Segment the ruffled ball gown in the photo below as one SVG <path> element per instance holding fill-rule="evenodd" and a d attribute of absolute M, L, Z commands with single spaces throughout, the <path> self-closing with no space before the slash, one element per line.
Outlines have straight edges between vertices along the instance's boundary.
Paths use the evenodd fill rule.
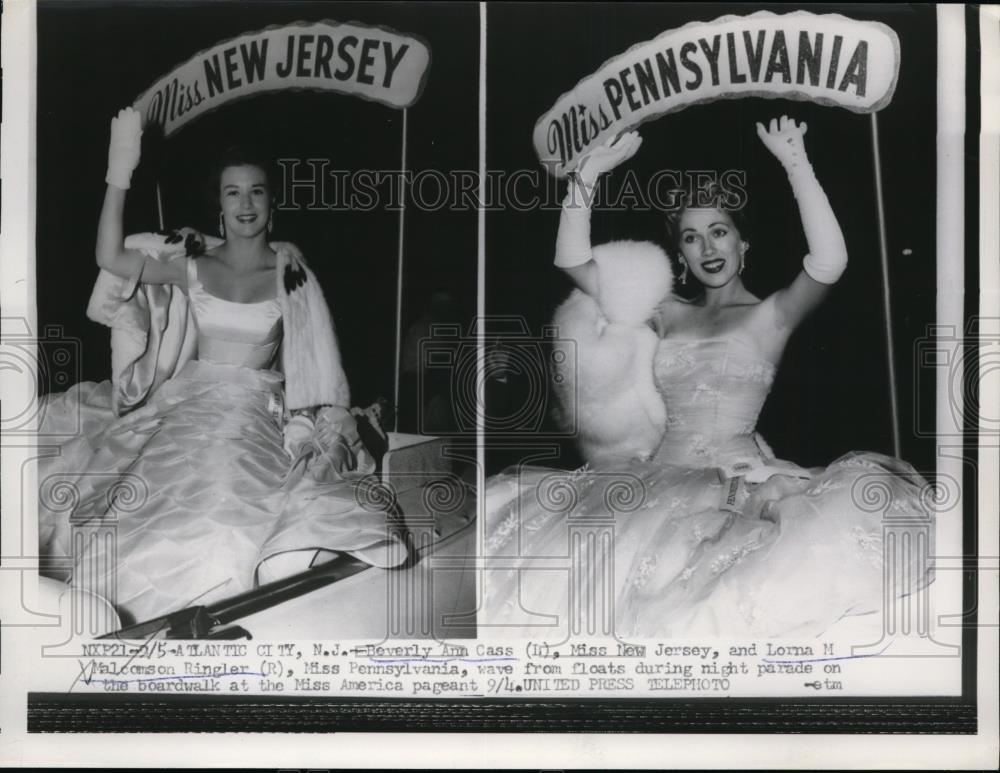
<path fill-rule="evenodd" d="M 926 558 L 932 554 L 933 524 L 924 500 L 928 485 L 907 463 L 879 453 L 847 453 L 824 469 L 806 469 L 776 458 L 754 427 L 772 383 L 776 366 L 757 355 L 753 341 L 736 333 L 724 338 L 693 340 L 666 338 L 651 343 L 654 396 L 665 410 L 665 430 L 657 448 L 645 458 L 620 452 L 593 459 L 583 468 L 571 472 L 528 466 L 512 467 L 491 479 L 485 491 L 487 572 L 483 578 L 484 606 L 480 619 L 484 635 L 559 638 L 568 635 L 769 637 L 818 635 L 846 616 L 878 613 L 888 600 L 914 592 L 931 581 Z M 603 321 L 599 325 L 620 358 L 622 336 Z M 587 300 L 578 292 L 565 306 Z M 622 271 L 626 261 L 618 254 L 615 271 Z M 586 341 L 576 334 L 581 351 Z"/>
<path fill-rule="evenodd" d="M 39 464 L 39 527 L 42 556 L 52 573 L 112 597 L 124 622 L 143 620 L 194 604 L 208 604 L 252 588 L 259 579 L 258 570 L 270 557 L 298 552 L 295 563 L 301 570 L 337 551 L 349 552 L 378 567 L 396 566 L 407 559 L 402 541 L 388 528 L 385 514 L 365 504 L 352 477 L 322 482 L 291 474 L 292 463 L 283 445 L 283 376 L 273 369 L 282 339 L 282 312 L 277 301 L 237 303 L 210 296 L 198 280 L 195 259 L 188 258 L 188 296 L 197 328 L 197 359 L 190 360 L 140 407 L 117 419 L 111 408 L 112 382 L 85 382 L 45 401 L 43 436 L 76 435 Z"/>

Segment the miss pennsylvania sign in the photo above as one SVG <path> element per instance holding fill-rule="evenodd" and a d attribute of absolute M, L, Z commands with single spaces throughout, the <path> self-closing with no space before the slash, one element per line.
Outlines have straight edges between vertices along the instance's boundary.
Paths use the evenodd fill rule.
<path fill-rule="evenodd" d="M 812 101 L 861 113 L 878 111 L 888 104 L 895 89 L 899 65 L 899 41 L 894 31 L 882 23 L 856 21 L 839 15 L 798 12 L 781 15 L 761 12 L 746 16 L 727 16 L 708 23 L 695 22 L 663 33 L 653 40 L 636 46 L 608 62 L 566 94 L 536 124 L 533 137 L 536 151 L 544 166 L 560 178 L 571 172 L 590 148 L 642 122 L 699 103 L 752 96 Z"/>
<path fill-rule="evenodd" d="M 162 78 L 136 100 L 134 106 L 143 118 L 143 125 L 160 124 L 166 137 L 196 117 L 236 99 L 258 93 L 290 89 L 309 89 L 351 94 L 396 108 L 405 108 L 413 104 L 421 93 L 430 60 L 430 50 L 423 40 L 380 27 L 324 21 L 269 28 L 218 44 L 198 54 Z"/>

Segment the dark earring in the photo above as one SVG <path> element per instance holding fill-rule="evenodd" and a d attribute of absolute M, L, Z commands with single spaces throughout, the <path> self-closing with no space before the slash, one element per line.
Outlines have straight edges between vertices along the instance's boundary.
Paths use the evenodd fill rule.
<path fill-rule="evenodd" d="M 225 238 L 226 234 L 224 220 L 224 216 L 222 212 L 220 212 L 219 217 L 219 233 L 221 237 Z"/>

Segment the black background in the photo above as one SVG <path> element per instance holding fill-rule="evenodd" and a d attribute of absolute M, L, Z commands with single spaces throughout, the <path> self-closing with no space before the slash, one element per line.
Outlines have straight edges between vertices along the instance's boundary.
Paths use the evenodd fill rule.
<path fill-rule="evenodd" d="M 479 10 L 474 4 L 181 3 L 110 4 L 46 2 L 38 10 L 38 167 L 37 248 L 39 325 L 57 324 L 83 341 L 82 378 L 98 381 L 108 375 L 108 331 L 84 318 L 86 303 L 94 277 L 93 246 L 103 187 L 109 118 L 173 67 L 220 41 L 271 25 L 326 18 L 383 25 L 424 38 L 433 54 L 424 92 L 409 114 L 409 169 L 477 169 Z M 892 451 L 869 116 L 803 102 L 749 98 L 693 107 L 642 126 L 642 150 L 610 183 L 631 168 L 642 182 L 659 169 L 747 170 L 751 245 L 745 282 L 763 297 L 794 278 L 806 248 L 794 199 L 779 166 L 757 139 L 753 123 L 786 113 L 809 124 L 806 146 L 845 232 L 851 265 L 825 304 L 792 338 L 759 427 L 778 455 L 808 465 L 825 464 L 849 449 Z M 903 456 L 925 473 L 934 469 L 933 439 L 916 437 L 914 411 L 933 412 L 933 383 L 916 378 L 914 346 L 935 316 L 935 16 L 931 6 L 814 6 L 809 9 L 881 21 L 894 28 L 901 42 L 901 68 L 893 102 L 879 114 Z M 297 92 L 267 95 L 230 104 L 187 125 L 165 143 L 146 142 L 125 215 L 128 233 L 157 227 L 153 180 L 162 181 L 168 226 L 192 225 L 214 233 L 217 220 L 203 192 L 210 163 L 223 148 L 237 141 L 260 141 L 279 158 L 330 158 L 330 169 L 398 169 L 402 113 L 343 94 Z M 488 7 L 487 164 L 491 171 L 539 170 L 531 141 L 533 124 L 565 91 L 617 54 L 670 28 L 754 10 L 745 6 L 644 4 L 492 4 Z M 298 242 L 323 283 L 338 329 L 356 404 L 392 393 L 398 212 L 278 211 L 274 237 Z M 550 208 L 519 212 L 508 208 L 487 212 L 487 313 L 519 315 L 536 334 L 571 287 L 551 263 L 558 213 Z M 420 313 L 431 290 L 447 289 L 463 304 L 462 317 L 474 314 L 477 216 L 474 211 L 423 211 L 411 206 L 406 213 L 406 267 L 403 325 Z M 624 237 L 663 240 L 661 218 L 654 212 L 596 212 L 594 242 Z"/>
<path fill-rule="evenodd" d="M 692 168 L 691 156 L 709 158 L 709 168 L 721 168 L 741 148 L 748 150 L 755 253 L 780 255 L 773 272 L 753 263 L 746 274 L 751 290 L 767 293 L 795 274 L 804 245 L 790 194 L 774 161 L 754 145 L 753 121 L 785 111 L 810 123 L 807 145 L 847 236 L 852 265 L 827 304 L 793 340 L 761 426 L 779 453 L 802 462 L 826 462 L 838 449 L 890 447 L 867 117 L 801 103 L 749 101 L 699 107 L 644 127 L 644 148 L 629 166 L 667 167 Z M 38 231 L 39 323 L 59 322 L 86 342 L 84 370 L 89 379 L 107 377 L 107 331 L 82 317 L 94 276 L 93 242 L 102 191 L 109 117 L 168 69 L 225 37 L 288 20 L 349 16 L 317 6 L 182 8 L 147 5 L 139 12 L 116 6 L 114 13 L 48 2 L 39 9 L 38 70 Z M 579 701 L 538 703 L 428 701 L 386 708 L 386 701 L 235 701 L 29 694 L 30 731 L 188 731 L 485 730 L 699 732 L 927 733 L 976 732 L 975 603 L 971 603 L 964 643 L 962 699 L 831 699 L 720 701 Z M 913 345 L 934 313 L 935 26 L 933 6 L 823 6 L 857 19 L 876 18 L 891 25 L 902 42 L 902 66 L 894 102 L 880 114 L 903 434 L 903 455 L 925 470 L 933 463 L 933 441 L 914 437 Z M 693 18 L 706 21 L 728 12 L 747 14 L 756 7 L 667 7 L 489 6 L 489 164 L 536 167 L 530 128 L 557 97 L 609 57 Z M 463 168 L 475 168 L 475 61 L 478 45 L 477 7 L 446 10 L 424 4 L 418 9 L 359 7 L 352 17 L 420 34 L 431 43 L 433 58 L 426 93 L 411 113 L 411 166 L 417 167 L 418 145 Z M 533 326 L 543 322 L 569 287 L 550 264 L 558 214 L 489 215 L 490 310 L 525 313 Z M 408 224 L 408 256 L 417 251 L 416 234 L 425 234 L 435 255 L 426 262 L 435 284 L 454 277 L 456 289 L 474 275 L 475 217 L 441 221 L 414 215 Z M 967 318 L 976 308 L 978 157 L 978 10 L 968 8 L 966 254 L 940 258 L 967 261 Z M 339 277 L 350 270 L 391 297 L 392 275 L 367 269 L 355 256 L 340 261 L 325 282 L 343 338 L 345 324 L 366 331 L 373 304 L 359 301 Z M 595 237 L 659 235 L 659 222 L 650 214 L 595 217 Z M 140 169 L 129 219 L 143 228 L 155 224 L 148 171 Z M 966 599 L 976 599 L 976 529 L 965 528 Z M 968 492 L 975 488 L 976 424 L 969 424 L 963 441 L 971 459 L 963 481 Z M 276 235 L 301 241 L 315 266 L 314 247 L 329 243 L 281 224 Z M 327 95 L 322 101 L 355 116 L 361 101 Z M 466 51 L 454 67 L 441 68 L 443 45 Z M 441 71 L 470 84 L 464 94 L 434 80 Z M 431 103 L 447 108 L 439 130 L 432 128 Z M 976 502 L 965 497 L 965 524 L 975 524 Z M 186 162 L 180 170 L 200 179 L 206 170 Z M 924 378 L 922 396 L 933 395 L 933 379 Z M 352 236 L 368 255 L 370 238 Z M 933 412 L 933 399 L 920 400 L 921 410 Z M 205 118 L 180 133 L 198 131 Z M 298 113 L 315 122 L 315 111 Z"/>
<path fill-rule="evenodd" d="M 85 318 L 86 303 L 98 270 L 94 258 L 96 228 L 103 195 L 110 118 L 176 66 L 219 42 L 273 25 L 327 19 L 383 26 L 424 39 L 432 53 L 423 93 L 408 113 L 408 169 L 476 169 L 478 156 L 479 12 L 475 4 L 398 4 L 275 2 L 171 3 L 42 2 L 38 9 L 37 261 L 39 325 L 56 324 L 82 341 L 81 377 L 90 381 L 109 377 L 110 343 L 107 329 Z M 216 234 L 218 210 L 204 193 L 212 163 L 227 146 L 245 141 L 264 146 L 275 158 L 330 159 L 329 170 L 400 170 L 402 111 L 347 95 L 301 91 L 262 95 L 232 103 L 190 122 L 164 142 L 144 134 L 142 158 L 126 206 L 126 234 L 157 229 L 155 179 L 162 181 L 166 227 L 189 225 Z M 337 328 L 354 404 L 366 404 L 379 396 L 393 397 L 398 213 L 380 208 L 370 211 L 306 211 L 307 193 L 298 192 L 299 210 L 276 212 L 274 238 L 298 243 L 323 285 Z M 473 210 L 421 212 L 412 207 L 406 211 L 404 323 L 419 313 L 427 293 L 448 288 L 471 316 L 475 309 L 477 213 Z M 298 177 L 310 172 L 300 165 Z"/>
<path fill-rule="evenodd" d="M 643 145 L 635 157 L 610 175 L 607 186 L 614 191 L 631 169 L 643 185 L 657 170 L 746 170 L 751 243 L 744 280 L 751 291 L 762 297 L 792 281 L 807 250 L 796 205 L 783 170 L 756 136 L 755 123 L 785 114 L 807 122 L 806 150 L 844 230 L 850 265 L 822 308 L 804 323 L 791 340 L 758 427 L 778 456 L 809 466 L 824 465 L 852 448 L 892 453 L 892 441 L 870 117 L 838 108 L 781 99 L 748 98 L 692 107 L 641 126 Z M 933 6 L 805 6 L 812 13 L 837 12 L 854 19 L 884 22 L 900 36 L 901 64 L 894 98 L 879 116 L 903 457 L 922 471 L 934 472 L 934 440 L 915 436 L 913 410 L 933 411 L 934 383 L 925 375 L 919 386 L 926 400 L 915 402 L 914 344 L 935 316 L 936 27 Z M 728 14 L 745 15 L 761 9 L 786 14 L 793 7 L 701 4 L 593 4 L 525 5 L 496 3 L 488 6 L 487 91 L 488 117 L 487 159 L 490 169 L 540 168 L 532 143 L 532 128 L 565 91 L 629 48 L 692 21 L 707 22 Z M 536 335 L 572 286 L 552 263 L 559 211 L 491 212 L 486 223 L 488 310 L 492 315 L 521 314 Z M 654 212 L 595 211 L 591 225 L 594 244 L 621 238 L 654 240 L 666 246 L 661 216 Z"/>

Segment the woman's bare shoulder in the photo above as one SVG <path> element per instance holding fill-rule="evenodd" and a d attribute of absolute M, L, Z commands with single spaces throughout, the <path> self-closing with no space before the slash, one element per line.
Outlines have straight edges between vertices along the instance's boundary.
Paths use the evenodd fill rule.
<path fill-rule="evenodd" d="M 683 297 L 674 293 L 670 293 L 657 307 L 660 317 L 664 319 L 669 319 L 688 314 L 693 309 L 698 305 L 695 300 Z"/>
<path fill-rule="evenodd" d="M 206 263 L 216 264 L 221 262 L 220 253 L 223 245 L 221 244 L 214 247 L 206 249 L 197 259 Z"/>
<path fill-rule="evenodd" d="M 657 306 L 655 314 L 652 320 L 652 325 L 657 334 L 662 338 L 681 321 L 687 317 L 695 307 L 695 303 L 691 300 L 675 294 L 671 293 Z"/>

